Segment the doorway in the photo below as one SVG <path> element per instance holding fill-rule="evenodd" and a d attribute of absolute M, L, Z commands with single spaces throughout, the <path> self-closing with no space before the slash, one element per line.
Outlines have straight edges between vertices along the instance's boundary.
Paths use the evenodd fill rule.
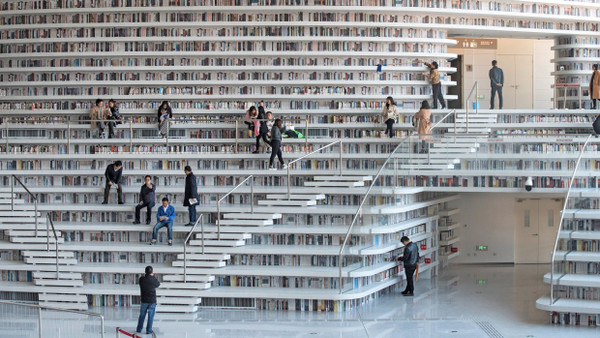
<path fill-rule="evenodd" d="M 533 59 L 531 55 L 497 55 L 498 66 L 503 70 L 504 74 L 503 97 L 503 109 L 533 109 Z M 498 98 L 496 97 L 495 107 L 498 107 Z"/>
<path fill-rule="evenodd" d="M 458 55 L 457 58 L 451 61 L 451 67 L 456 68 L 456 73 L 452 74 L 451 79 L 456 82 L 456 86 L 452 86 L 448 87 L 448 95 L 457 95 L 457 100 L 448 100 L 448 109 L 462 109 L 463 97 L 463 65 L 464 55 Z"/>
<path fill-rule="evenodd" d="M 527 264 L 550 263 L 556 237 L 556 233 L 560 219 L 560 213 L 563 204 L 561 199 L 517 199 L 515 207 L 516 226 L 515 233 L 515 263 L 520 264 Z"/>

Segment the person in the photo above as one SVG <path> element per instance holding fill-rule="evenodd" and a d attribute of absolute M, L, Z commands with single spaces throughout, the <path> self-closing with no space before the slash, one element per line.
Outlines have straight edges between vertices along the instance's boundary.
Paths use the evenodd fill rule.
<path fill-rule="evenodd" d="M 597 109 L 597 100 L 600 99 L 600 73 L 598 64 L 595 64 L 592 66 L 593 70 L 589 87 L 590 99 L 591 97 L 592 104 L 591 108 L 593 109 Z"/>
<path fill-rule="evenodd" d="M 104 130 L 105 125 L 105 121 L 108 116 L 108 111 L 106 108 L 102 99 L 97 99 L 95 103 L 97 104 L 91 109 L 90 113 L 90 117 L 92 130 L 98 128 L 99 137 L 104 139 L 105 135 Z"/>
<path fill-rule="evenodd" d="M 167 137 L 169 130 L 169 124 L 172 117 L 172 110 L 168 102 L 169 101 L 163 101 L 159 107 L 157 115 L 158 115 L 158 121 L 159 133 L 161 137 Z"/>
<path fill-rule="evenodd" d="M 428 134 L 430 134 L 432 125 L 431 120 L 431 115 L 430 106 L 427 100 L 422 101 L 420 110 L 415 114 L 413 118 L 413 122 L 416 127 L 418 126 L 417 132 L 421 141 L 421 148 L 420 153 L 425 153 L 428 151 L 427 146 Z"/>
<path fill-rule="evenodd" d="M 438 68 L 438 63 L 435 61 L 431 63 L 431 64 L 421 60 L 417 60 L 418 62 L 422 62 L 425 66 L 429 68 L 429 73 L 423 73 L 423 75 L 431 81 L 432 87 L 433 105 L 433 109 L 437 109 L 439 100 L 442 109 L 446 109 L 446 105 L 443 98 L 441 90 L 441 83 Z"/>
<path fill-rule="evenodd" d="M 264 102 L 262 100 L 259 104 L 257 119 L 259 120 L 259 127 L 258 134 L 256 137 L 256 141 L 255 150 L 252 152 L 255 154 L 259 152 L 259 146 L 261 137 L 266 145 L 271 145 L 267 137 L 269 130 L 267 125 L 267 121 L 265 121 L 266 117 L 264 106 Z"/>
<path fill-rule="evenodd" d="M 157 238 L 158 230 L 163 227 L 167 227 L 168 243 L 169 246 L 172 246 L 172 229 L 173 223 L 175 216 L 175 210 L 173 206 L 169 204 L 168 198 L 164 197 L 162 200 L 162 206 L 158 208 L 157 215 L 157 224 L 154 226 L 152 238 L 150 245 L 154 245 L 157 244 Z"/>
<path fill-rule="evenodd" d="M 156 307 L 156 288 L 160 286 L 160 282 L 154 276 L 153 267 L 148 265 L 145 269 L 145 275 L 139 278 L 138 283 L 140 286 L 141 300 L 140 313 L 136 330 L 136 333 L 142 334 L 143 324 L 147 313 L 148 319 L 146 327 L 146 334 L 153 334 L 152 326 Z"/>
<path fill-rule="evenodd" d="M 116 161 L 112 164 L 109 164 L 106 168 L 105 172 L 105 176 L 106 180 L 104 194 L 104 200 L 102 204 L 107 204 L 109 196 L 110 191 L 110 187 L 113 186 L 117 189 L 117 196 L 118 204 L 124 204 L 123 199 L 121 183 L 122 173 L 122 161 Z"/>
<path fill-rule="evenodd" d="M 249 137 L 257 136 L 259 134 L 258 121 L 254 121 L 258 117 L 258 113 L 257 110 L 255 106 L 251 106 L 247 111 L 245 116 L 245 120 L 244 122 L 248 127 L 248 133 Z"/>
<path fill-rule="evenodd" d="M 196 178 L 192 171 L 191 167 L 189 165 L 184 167 L 184 172 L 186 175 L 184 196 L 183 205 L 188 207 L 189 222 L 185 226 L 192 226 L 195 224 L 197 216 L 196 213 L 196 207 L 199 203 L 197 189 L 197 183 Z"/>
<path fill-rule="evenodd" d="M 271 138 L 271 144 L 272 150 L 269 163 L 269 170 L 277 170 L 274 166 L 274 162 L 275 156 L 277 156 L 281 165 L 282 165 L 282 169 L 287 169 L 287 165 L 285 165 L 282 157 L 281 144 L 282 139 L 282 135 L 285 130 L 282 124 L 282 119 L 276 119 L 273 126 L 270 134 Z"/>
<path fill-rule="evenodd" d="M 403 256 L 399 256 L 395 259 L 402 261 L 404 265 L 405 275 L 406 273 L 407 284 L 406 289 L 401 293 L 405 296 L 414 296 L 414 287 L 413 276 L 418 266 L 419 257 L 418 248 L 416 244 L 410 241 L 410 239 L 406 236 L 401 237 L 401 241 L 404 246 L 404 251 Z"/>
<path fill-rule="evenodd" d="M 496 92 L 498 93 L 499 109 L 502 109 L 503 105 L 502 89 L 504 81 L 503 70 L 497 66 L 497 61 L 493 59 L 492 64 L 493 67 L 489 70 L 489 76 L 491 84 L 491 94 L 490 109 L 494 109 L 494 103 Z"/>
<path fill-rule="evenodd" d="M 393 136 L 393 126 L 399 114 L 397 106 L 392 97 L 388 96 L 386 99 L 386 103 L 384 106 L 382 113 L 383 118 L 387 126 L 385 132 L 391 139 Z"/>
<path fill-rule="evenodd" d="M 108 138 L 114 138 L 115 136 L 114 130 L 118 124 L 121 124 L 121 116 L 116 102 L 114 99 L 110 99 L 108 105 L 109 110 L 108 108 L 107 120 L 109 120 L 106 124 L 108 125 L 109 129 L 109 133 Z"/>
<path fill-rule="evenodd" d="M 140 224 L 140 216 L 141 210 L 145 207 L 147 208 L 146 217 L 146 224 L 150 224 L 151 220 L 151 215 L 152 209 L 155 204 L 155 192 L 156 188 L 154 184 L 152 183 L 150 175 L 146 175 L 144 179 L 144 183 L 141 187 L 139 197 L 140 202 L 136 205 L 135 216 L 135 220 L 132 224 Z"/>

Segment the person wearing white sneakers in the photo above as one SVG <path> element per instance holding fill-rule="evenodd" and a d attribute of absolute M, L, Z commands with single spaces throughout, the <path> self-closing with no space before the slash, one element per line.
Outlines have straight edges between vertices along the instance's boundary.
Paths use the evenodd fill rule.
<path fill-rule="evenodd" d="M 277 156 L 282 167 L 282 169 L 287 169 L 287 165 L 283 161 L 281 148 L 282 134 L 285 130 L 282 124 L 282 119 L 276 119 L 274 123 L 270 134 L 271 138 L 271 144 L 272 150 L 269 163 L 269 170 L 277 170 L 274 166 L 274 162 L 275 156 Z"/>
<path fill-rule="evenodd" d="M 162 207 L 158 207 L 157 217 L 157 221 L 158 221 L 153 230 L 152 240 L 149 245 L 155 245 L 157 242 L 157 234 L 159 229 L 163 227 L 167 227 L 168 245 L 171 246 L 172 244 L 172 229 L 173 223 L 175 216 L 175 210 L 173 206 L 169 204 L 168 198 L 164 197 L 162 200 Z"/>

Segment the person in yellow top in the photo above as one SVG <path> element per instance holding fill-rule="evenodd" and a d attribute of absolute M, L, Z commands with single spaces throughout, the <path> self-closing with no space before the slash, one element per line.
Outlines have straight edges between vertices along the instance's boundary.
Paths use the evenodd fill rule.
<path fill-rule="evenodd" d="M 596 100 L 600 99 L 600 72 L 598 69 L 598 64 L 595 64 L 591 67 L 593 67 L 593 71 L 590 83 L 589 88 L 590 97 L 592 102 L 592 109 L 597 109 Z"/>
<path fill-rule="evenodd" d="M 429 73 L 423 73 L 423 75 L 431 81 L 432 87 L 433 105 L 433 109 L 437 109 L 437 104 L 439 100 L 442 109 L 446 109 L 446 105 L 443 98 L 441 90 L 441 83 L 438 68 L 438 63 L 434 60 L 431 64 L 421 60 L 416 61 L 422 63 L 429 68 Z"/>
<path fill-rule="evenodd" d="M 387 126 L 385 132 L 391 139 L 393 136 L 393 126 L 399 114 L 397 106 L 392 97 L 388 96 L 386 99 L 386 104 L 385 104 L 382 112 L 382 116 Z"/>

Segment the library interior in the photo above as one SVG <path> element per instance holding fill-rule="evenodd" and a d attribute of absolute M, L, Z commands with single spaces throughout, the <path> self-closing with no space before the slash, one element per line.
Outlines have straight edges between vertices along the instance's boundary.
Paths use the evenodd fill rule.
<path fill-rule="evenodd" d="M 600 333 L 600 123 L 600 0 L 0 0 L 0 337 L 285 337 L 598 337 Z M 160 283 L 150 301 L 141 284 L 152 276 Z M 141 316 L 148 309 L 148 324 Z"/>

